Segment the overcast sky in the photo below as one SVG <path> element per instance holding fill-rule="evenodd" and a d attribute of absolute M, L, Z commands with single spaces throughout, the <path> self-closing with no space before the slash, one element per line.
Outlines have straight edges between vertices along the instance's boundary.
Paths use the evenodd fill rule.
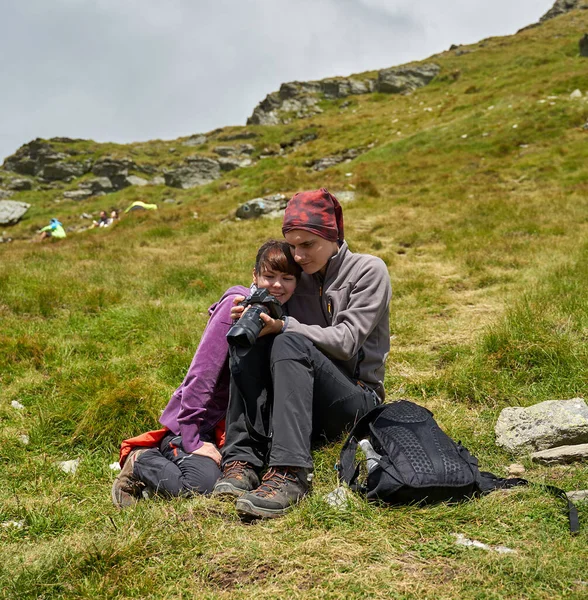
<path fill-rule="evenodd" d="M 123 142 L 160 138 L 170 139 L 227 125 L 244 124 L 256 104 L 285 81 L 318 79 L 396 65 L 423 58 L 448 48 L 451 44 L 472 43 L 486 37 L 511 34 L 540 18 L 554 3 L 549 0 L 0 0 L 0 160 L 34 137 L 66 136 Z"/>

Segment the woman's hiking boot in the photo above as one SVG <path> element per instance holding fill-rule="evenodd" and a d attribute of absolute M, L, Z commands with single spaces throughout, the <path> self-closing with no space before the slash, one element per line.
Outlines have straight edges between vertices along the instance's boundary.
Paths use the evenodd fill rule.
<path fill-rule="evenodd" d="M 257 472 L 251 464 L 243 461 L 233 461 L 224 465 L 222 475 L 216 483 L 212 493 L 213 496 L 221 496 L 234 498 L 238 498 L 259 486 L 259 477 Z"/>
<path fill-rule="evenodd" d="M 237 513 L 245 520 L 250 520 L 258 518 L 274 518 L 284 515 L 288 509 L 298 502 L 310 491 L 313 470 L 300 467 L 271 467 L 263 477 L 261 485 L 257 488 L 238 499 L 236 503 Z"/>
<path fill-rule="evenodd" d="M 149 449 L 147 448 L 139 448 L 131 451 L 126 460 L 119 474 L 113 483 L 111 494 L 113 504 L 119 508 L 125 508 L 136 504 L 142 497 L 142 493 L 146 485 L 138 479 L 134 474 L 134 465 L 138 457 Z"/>

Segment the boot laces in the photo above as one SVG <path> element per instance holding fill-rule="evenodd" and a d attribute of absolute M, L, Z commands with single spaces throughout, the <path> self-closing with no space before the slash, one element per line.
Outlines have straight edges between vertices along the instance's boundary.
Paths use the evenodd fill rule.
<path fill-rule="evenodd" d="M 249 467 L 248 463 L 243 461 L 234 461 L 229 463 L 224 467 L 223 474 L 223 479 L 232 478 L 241 478 Z"/>
<path fill-rule="evenodd" d="M 262 497 L 267 497 L 272 496 L 279 491 L 281 487 L 289 482 L 297 483 L 298 481 L 292 470 L 285 468 L 279 469 L 272 467 L 263 476 L 261 485 L 255 490 L 255 494 Z"/>

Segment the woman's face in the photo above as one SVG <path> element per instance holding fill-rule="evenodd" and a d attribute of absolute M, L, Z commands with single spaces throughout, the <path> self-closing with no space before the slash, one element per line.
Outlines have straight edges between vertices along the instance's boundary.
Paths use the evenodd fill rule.
<path fill-rule="evenodd" d="M 297 283 L 296 277 L 289 273 L 278 271 L 262 266 L 260 273 L 253 272 L 253 281 L 257 287 L 267 289 L 269 293 L 273 296 L 282 304 L 286 303 L 294 293 Z"/>
<path fill-rule="evenodd" d="M 337 242 L 329 241 L 313 233 L 303 230 L 294 229 L 285 234 L 285 238 L 290 247 L 295 262 L 299 264 L 305 273 L 309 274 L 313 274 L 317 272 L 324 274 L 329 259 L 337 253 L 339 248 Z"/>

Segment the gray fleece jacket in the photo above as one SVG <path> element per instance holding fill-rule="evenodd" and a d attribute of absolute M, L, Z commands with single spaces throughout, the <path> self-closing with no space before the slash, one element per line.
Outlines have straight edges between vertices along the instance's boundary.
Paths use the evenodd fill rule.
<path fill-rule="evenodd" d="M 358 379 L 377 392 L 380 398 L 384 400 L 384 386 L 385 360 L 390 349 L 389 316 L 389 304 L 391 297 L 391 286 L 389 274 L 385 264 L 379 257 L 352 253 L 344 241 L 337 254 L 330 259 L 323 278 L 320 274 L 308 275 L 303 273 L 294 295 L 288 302 L 288 316 L 284 331 L 301 334 L 312 341 L 321 351 L 341 365 L 351 377 Z"/>

